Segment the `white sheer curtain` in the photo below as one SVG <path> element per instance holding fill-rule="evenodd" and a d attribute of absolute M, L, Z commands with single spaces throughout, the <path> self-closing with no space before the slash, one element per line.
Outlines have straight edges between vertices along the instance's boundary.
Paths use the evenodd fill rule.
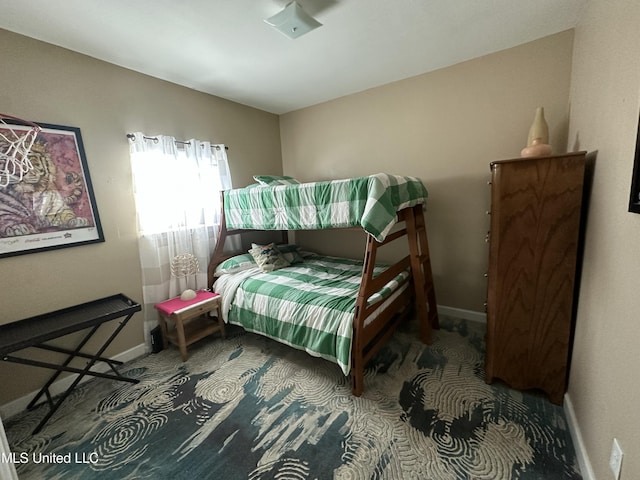
<path fill-rule="evenodd" d="M 177 142 L 175 138 L 168 136 L 146 136 L 142 133 L 137 132 L 130 136 L 130 149 L 138 223 L 139 250 L 143 276 L 143 294 L 145 325 L 145 340 L 150 344 L 149 331 L 157 325 L 157 315 L 154 304 L 180 294 L 185 288 L 200 289 L 207 288 L 207 265 L 214 247 L 220 223 L 220 191 L 232 187 L 225 146 L 192 139 L 185 142 Z M 197 274 L 184 278 L 172 277 L 170 269 L 171 260 L 179 254 L 192 254 L 198 259 L 199 269 Z"/>

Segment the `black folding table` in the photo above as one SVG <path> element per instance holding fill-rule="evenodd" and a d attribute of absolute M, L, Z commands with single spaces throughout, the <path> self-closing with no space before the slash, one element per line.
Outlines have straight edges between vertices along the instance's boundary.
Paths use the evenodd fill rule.
<path fill-rule="evenodd" d="M 86 375 L 138 384 L 139 380 L 123 376 L 116 369 L 116 365 L 122 365 L 122 362 L 102 357 L 103 353 L 135 313 L 141 310 L 141 305 L 122 294 L 118 294 L 89 302 L 3 325 L 0 325 L 0 357 L 3 361 L 18 363 L 52 369 L 56 371 L 29 404 L 27 408 L 32 409 L 44 394 L 50 406 L 49 412 L 33 431 L 34 434 L 38 433 L 76 386 Z M 102 324 L 122 317 L 117 327 L 95 354 L 82 353 L 81 350 Z M 13 353 L 27 348 L 32 347 L 69 355 L 63 363 L 57 364 L 13 355 Z M 79 374 L 64 393 L 54 402 L 49 391 L 50 387 L 63 371 Z M 74 350 L 47 344 L 45 342 L 85 329 L 89 330 Z M 97 361 L 107 363 L 114 374 L 90 371 Z M 88 359 L 86 366 L 81 369 L 68 366 L 77 357 Z"/>

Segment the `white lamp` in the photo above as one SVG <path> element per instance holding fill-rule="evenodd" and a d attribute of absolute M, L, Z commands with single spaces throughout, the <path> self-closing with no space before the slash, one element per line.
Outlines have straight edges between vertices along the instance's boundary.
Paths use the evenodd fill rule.
<path fill-rule="evenodd" d="M 185 280 L 184 287 L 188 286 L 188 277 L 197 274 L 199 270 L 199 263 L 196 257 L 191 254 L 181 254 L 175 256 L 172 260 L 170 265 L 171 273 L 175 278 L 184 278 Z M 196 293 L 193 289 L 186 288 L 182 293 L 180 297 L 182 301 L 187 301 L 196 297 Z"/>
<path fill-rule="evenodd" d="M 295 39 L 323 25 L 306 13 L 296 1 L 292 1 L 280 12 L 275 15 L 264 20 L 268 24 L 272 26 L 291 39 Z"/>

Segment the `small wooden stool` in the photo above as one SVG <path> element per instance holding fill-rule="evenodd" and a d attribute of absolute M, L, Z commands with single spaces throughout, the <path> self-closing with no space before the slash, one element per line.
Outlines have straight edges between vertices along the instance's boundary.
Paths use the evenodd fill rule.
<path fill-rule="evenodd" d="M 195 299 L 184 301 L 178 297 L 156 304 L 155 307 L 158 311 L 164 347 L 170 342 L 179 347 L 183 362 L 187 360 L 187 346 L 220 330 L 222 338 L 225 338 L 225 331 L 221 308 L 221 298 L 219 294 L 206 291 L 198 291 Z M 217 314 L 217 321 L 211 319 L 208 314 L 215 310 Z M 172 321 L 174 328 L 169 328 Z"/>

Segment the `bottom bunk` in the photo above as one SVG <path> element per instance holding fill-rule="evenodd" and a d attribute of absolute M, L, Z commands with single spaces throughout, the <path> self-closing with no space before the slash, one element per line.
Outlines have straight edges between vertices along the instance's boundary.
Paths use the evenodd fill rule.
<path fill-rule="evenodd" d="M 345 375 L 351 375 L 353 395 L 360 395 L 364 389 L 364 374 L 366 363 L 385 344 L 405 317 L 414 312 L 419 322 L 421 341 L 431 344 L 431 329 L 439 327 L 422 206 L 418 205 L 400 211 L 397 218 L 406 225 L 379 242 L 368 236 L 364 262 L 301 252 L 295 245 L 255 245 L 248 253 L 224 253 L 225 240 L 230 235 L 244 233 L 248 230 L 227 230 L 223 220 L 217 248 L 209 266 L 210 285 L 222 296 L 223 317 L 226 321 L 338 364 Z M 402 238 L 408 240 L 410 254 L 394 264 L 376 264 L 378 248 Z M 260 265 L 266 257 L 268 266 Z"/>
<path fill-rule="evenodd" d="M 215 292 L 221 293 L 223 317 L 228 323 L 239 325 L 248 331 L 258 333 L 338 364 L 346 376 L 351 370 L 352 325 L 362 270 L 362 261 L 312 254 L 299 255 L 293 245 L 285 245 L 278 248 L 296 254 L 297 259 L 289 266 L 265 273 L 254 263 L 253 268 L 245 255 L 234 257 L 221 265 L 219 278 L 214 285 Z M 368 318 L 368 322 L 373 321 L 385 307 L 407 289 L 409 273 L 404 271 L 386 285 L 369 300 L 369 305 L 385 299 Z M 225 274 L 220 272 L 231 270 L 239 263 L 243 263 L 248 269 Z M 380 266 L 375 270 L 379 273 L 384 270 L 384 266 Z"/>

